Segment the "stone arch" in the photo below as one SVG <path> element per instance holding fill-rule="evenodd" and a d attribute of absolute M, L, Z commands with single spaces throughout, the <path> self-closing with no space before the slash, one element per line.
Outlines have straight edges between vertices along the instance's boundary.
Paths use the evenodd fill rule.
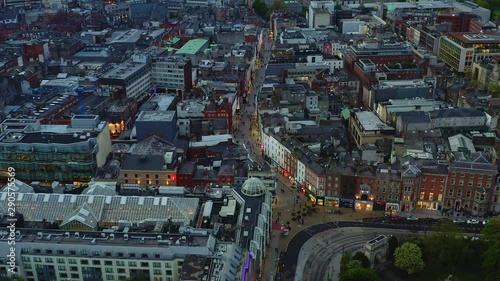
<path fill-rule="evenodd" d="M 386 255 L 388 247 L 388 240 L 387 236 L 383 235 L 380 235 L 375 238 L 367 242 L 364 247 L 364 251 L 365 255 L 369 258 L 370 262 L 371 268 L 374 268 L 376 259 L 379 259 L 383 263 L 386 259 Z"/>

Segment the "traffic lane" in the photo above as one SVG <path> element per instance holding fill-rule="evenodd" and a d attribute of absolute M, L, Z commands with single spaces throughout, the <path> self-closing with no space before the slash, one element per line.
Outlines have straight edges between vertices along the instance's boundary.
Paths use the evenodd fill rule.
<path fill-rule="evenodd" d="M 369 218 L 363 218 L 363 222 L 379 223 L 386 224 L 407 225 L 414 226 L 419 226 L 423 227 L 425 226 L 429 227 L 439 222 L 441 219 L 427 218 L 429 219 L 407 220 L 408 219 L 400 220 L 393 220 L 389 217 L 373 217 Z M 484 228 L 484 224 L 468 224 L 466 222 L 462 223 L 455 223 L 465 231 L 473 232 L 475 230 Z M 447 218 L 442 218 L 445 219 Z"/>
<path fill-rule="evenodd" d="M 283 266 L 282 271 L 282 280 L 285 281 L 289 280 L 293 281 L 296 271 L 298 258 L 300 250 L 305 242 L 319 233 L 336 228 L 335 224 L 328 223 L 324 223 L 309 227 L 297 233 L 290 241 L 282 260 L 280 260 L 280 266 Z M 370 222 L 356 222 L 342 221 L 336 223 L 340 227 L 363 227 L 378 228 L 382 230 L 387 229 L 400 229 L 412 231 L 426 231 L 421 225 L 387 224 L 374 223 Z M 474 231 L 464 229 L 465 233 L 470 233 Z"/>

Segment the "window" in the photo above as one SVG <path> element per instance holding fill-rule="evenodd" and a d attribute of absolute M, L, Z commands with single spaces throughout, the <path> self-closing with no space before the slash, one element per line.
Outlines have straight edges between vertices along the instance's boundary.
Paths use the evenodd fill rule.
<path fill-rule="evenodd" d="M 421 192 L 420 195 L 420 200 L 424 200 L 425 196 L 425 192 Z"/>
<path fill-rule="evenodd" d="M 109 267 L 106 267 L 105 270 L 106 273 L 113 273 L 113 268 Z"/>
<path fill-rule="evenodd" d="M 433 193 L 429 193 L 429 200 L 433 200 Z"/>
<path fill-rule="evenodd" d="M 88 260 L 80 260 L 80 263 L 83 265 L 88 265 L 89 264 Z"/>
<path fill-rule="evenodd" d="M 72 266 L 71 268 L 70 266 L 70 271 L 78 271 L 78 268 L 76 266 Z"/>
<path fill-rule="evenodd" d="M 53 259 L 51 258 L 45 258 L 45 262 L 48 263 L 53 263 Z"/>
<path fill-rule="evenodd" d="M 101 264 L 100 260 L 93 260 L 92 263 L 94 265 L 101 265 Z"/>
<path fill-rule="evenodd" d="M 156 268 L 161 268 L 161 263 L 159 262 L 153 262 L 153 267 Z"/>
<path fill-rule="evenodd" d="M 59 265 L 58 268 L 59 271 L 66 271 L 66 267 L 62 265 Z"/>
<path fill-rule="evenodd" d="M 449 196 L 453 196 L 454 192 L 454 190 L 453 189 L 449 189 L 449 193 L 448 194 Z"/>
<path fill-rule="evenodd" d="M 62 258 L 57 258 L 56 262 L 57 260 L 57 263 L 65 263 L 65 260 Z"/>
<path fill-rule="evenodd" d="M 138 264 L 134 261 L 129 261 L 129 263 L 128 263 L 130 267 L 136 267 L 137 265 Z"/>

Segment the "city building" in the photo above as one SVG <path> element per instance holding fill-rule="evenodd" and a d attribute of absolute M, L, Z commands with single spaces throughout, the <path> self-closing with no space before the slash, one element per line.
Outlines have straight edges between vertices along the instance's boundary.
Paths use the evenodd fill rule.
<path fill-rule="evenodd" d="M 439 56 L 444 62 L 454 70 L 460 72 L 466 72 L 471 71 L 474 63 L 481 61 L 486 58 L 500 55 L 500 36 L 494 34 L 470 33 L 464 33 L 457 32 L 453 33 L 450 33 L 445 36 L 441 37 Z"/>
<path fill-rule="evenodd" d="M 191 60 L 188 58 L 177 56 L 171 56 L 167 57 L 158 57 L 152 61 L 151 73 L 153 86 L 159 88 L 163 88 L 169 91 L 179 91 L 183 92 L 188 91 L 192 88 L 193 81 L 192 74 L 192 67 Z"/>
<path fill-rule="evenodd" d="M 480 17 L 483 22 L 487 22 L 490 20 L 491 14 L 491 10 L 482 7 L 475 3 L 471 1 L 458 2 L 458 1 L 454 3 L 453 2 L 454 8 L 454 10 L 460 13 L 460 12 L 464 12 L 472 14 Z"/>
<path fill-rule="evenodd" d="M 440 211 L 444 209 L 445 188 L 447 183 L 448 171 L 448 163 L 445 161 L 427 161 L 422 164 L 421 171 L 421 178 L 419 196 L 417 204 L 417 208 L 431 210 L 436 210 Z"/>
<path fill-rule="evenodd" d="M 486 126 L 487 122 L 487 117 L 485 113 L 480 110 L 476 109 L 459 108 L 453 109 L 444 109 L 438 110 L 431 112 L 432 128 L 440 128 L 453 130 L 454 129 L 476 129 L 481 128 Z"/>
<path fill-rule="evenodd" d="M 349 129 L 355 143 L 359 147 L 366 143 L 375 143 L 376 140 L 385 139 L 391 139 L 395 136 L 396 130 L 382 122 L 373 112 L 363 111 L 357 112 L 352 112 L 349 120 Z"/>
<path fill-rule="evenodd" d="M 461 153 L 456 153 L 454 161 L 449 165 L 448 176 L 445 193 L 444 207 L 448 209 L 453 209 L 457 211 L 464 211 L 472 215 L 483 215 L 493 207 L 491 199 L 493 198 L 495 182 L 497 174 L 496 164 L 487 159 L 489 157 L 480 153 L 472 153 L 468 156 Z"/>
<path fill-rule="evenodd" d="M 151 70 L 147 63 L 126 62 L 122 64 L 116 65 L 110 70 L 108 71 L 99 78 L 99 85 L 102 86 L 111 88 L 111 93 L 114 99 L 132 98 L 136 99 L 144 97 L 145 95 L 149 93 L 152 87 L 151 74 Z"/>
<path fill-rule="evenodd" d="M 144 187 L 175 186 L 177 177 L 177 168 L 184 156 L 182 150 L 178 150 L 169 142 L 155 135 L 153 135 L 133 145 L 123 157 L 123 161 L 120 173 L 120 178 L 123 184 L 135 184 Z"/>
<path fill-rule="evenodd" d="M 15 253 L 18 260 L 17 268 L 20 276 L 27 281 L 58 280 L 86 280 L 90 281 L 121 280 L 131 277 L 141 277 L 145 280 L 215 280 L 212 278 L 225 278 L 219 280 L 235 280 L 235 274 L 242 275 L 242 262 L 243 251 L 234 243 L 219 243 L 212 235 L 176 235 L 133 233 L 121 232 L 117 233 L 101 232 L 72 232 L 56 230 L 43 231 L 19 232 L 16 241 Z M 0 247 L 2 253 L 5 257 L 9 250 L 5 242 Z"/>
<path fill-rule="evenodd" d="M 168 141 L 173 143 L 177 137 L 177 116 L 176 111 L 141 111 L 137 117 L 135 124 L 137 139 L 139 142 L 153 135 L 155 135 Z"/>
<path fill-rule="evenodd" d="M 417 80 L 401 80 L 379 81 L 378 85 L 374 85 L 371 89 L 364 89 L 363 100 L 364 105 L 372 109 L 376 109 L 378 104 L 382 102 L 386 102 L 390 100 L 399 100 L 420 98 L 424 99 L 433 98 L 433 89 L 432 85 L 424 80 L 419 79 Z"/>
<path fill-rule="evenodd" d="M 0 169 L 5 172 L 9 166 L 16 169 L 16 178 L 23 181 L 37 181 L 49 183 L 55 180 L 67 183 L 79 184 L 88 182 L 95 174 L 97 168 L 106 164 L 106 159 L 111 150 L 110 133 L 107 122 L 101 121 L 96 115 L 75 115 L 71 120 L 71 125 L 40 125 L 19 119 L 9 119 L 4 122 L 5 127 L 0 139 Z M 17 128 L 24 127 L 27 131 L 16 131 L 12 124 L 18 122 Z"/>

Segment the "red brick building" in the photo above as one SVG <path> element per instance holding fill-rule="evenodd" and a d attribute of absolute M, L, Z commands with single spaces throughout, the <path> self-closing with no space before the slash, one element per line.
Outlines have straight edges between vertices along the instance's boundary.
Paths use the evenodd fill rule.
<path fill-rule="evenodd" d="M 486 156 L 479 153 L 473 153 L 470 157 L 466 158 L 457 159 L 451 163 L 449 168 L 446 188 L 445 193 L 445 208 L 452 208 L 457 211 L 464 211 L 473 215 L 479 215 L 489 211 L 492 203 L 493 194 L 497 171 L 496 167 Z"/>
<path fill-rule="evenodd" d="M 421 170 L 422 171 L 418 202 L 417 204 L 417 208 L 432 210 L 443 210 L 443 201 L 445 197 L 445 189 L 447 181 L 448 175 L 448 163 L 439 163 L 439 161 L 428 161 L 422 165 Z"/>

